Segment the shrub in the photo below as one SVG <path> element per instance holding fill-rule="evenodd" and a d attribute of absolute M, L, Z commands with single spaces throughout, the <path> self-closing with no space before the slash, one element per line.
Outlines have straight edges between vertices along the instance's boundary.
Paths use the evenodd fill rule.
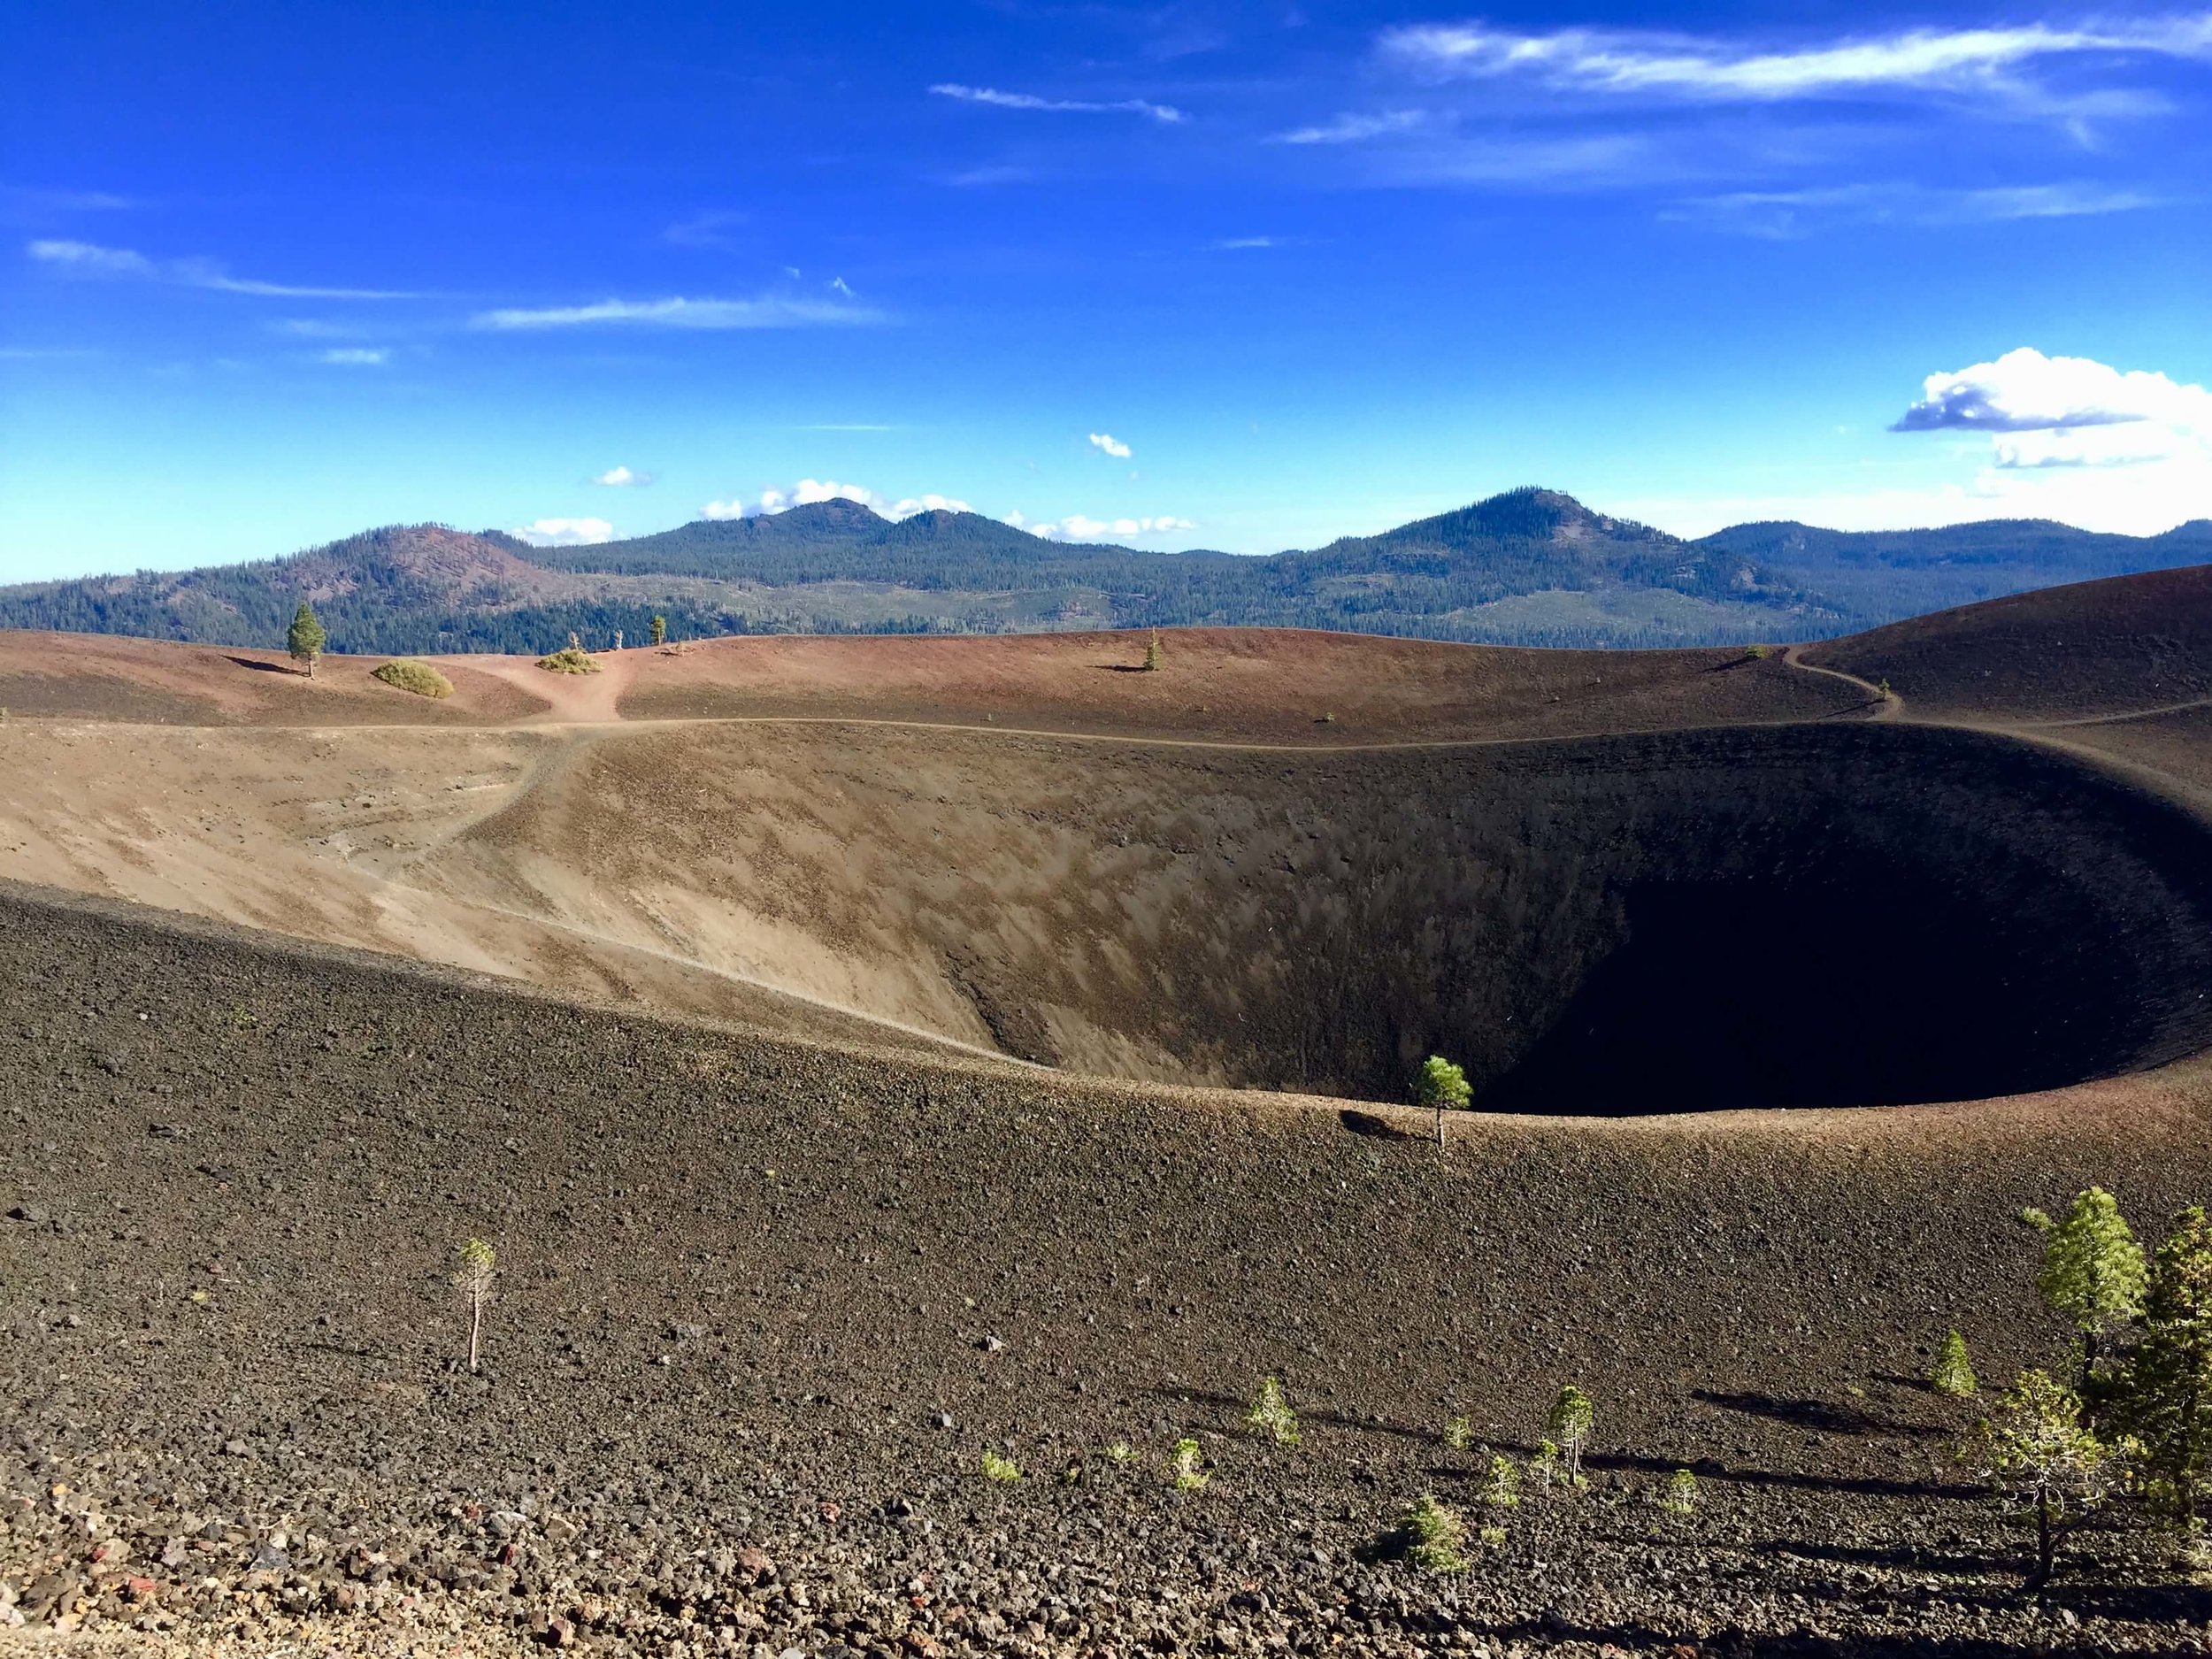
<path fill-rule="evenodd" d="M 439 671 L 426 664 L 409 659 L 398 659 L 385 664 L 373 671 L 373 677 L 399 689 L 431 698 L 443 698 L 451 695 L 453 687 L 449 680 Z"/>
<path fill-rule="evenodd" d="M 1584 1448 L 1594 1423 L 1594 1406 L 1587 1394 L 1571 1383 L 1562 1388 L 1547 1418 L 1547 1434 L 1556 1441 L 1564 1456 L 1566 1479 L 1571 1486 L 1581 1485 L 1580 1463 Z"/>
<path fill-rule="evenodd" d="M 651 617 L 649 626 L 650 643 L 657 648 L 664 643 L 667 636 L 667 623 L 664 615 L 656 614 Z"/>
<path fill-rule="evenodd" d="M 1484 1526 L 1479 1530 L 1479 1538 L 1485 1547 L 1494 1551 L 1502 1550 L 1506 1547 L 1508 1540 L 1507 1532 L 1502 1526 L 1493 1525 Z"/>
<path fill-rule="evenodd" d="M 1964 1452 L 2006 1502 L 2033 1513 L 2037 1529 L 2037 1556 L 2029 1587 L 2039 1590 L 2052 1577 L 2057 1544 L 2114 1490 L 2117 1471 L 2114 1453 L 2080 1424 L 2080 1398 L 2039 1370 L 2023 1372 L 1991 1417 L 1981 1422 Z"/>
<path fill-rule="evenodd" d="M 1265 1379 L 1244 1420 L 1256 1433 L 1286 1448 L 1295 1448 L 1301 1441 L 1297 1418 L 1279 1380 L 1271 1377 Z"/>
<path fill-rule="evenodd" d="M 1442 1056 L 1432 1055 L 1424 1064 L 1416 1082 L 1416 1104 L 1431 1108 L 1435 1112 L 1435 1134 L 1440 1146 L 1443 1140 L 1443 1112 L 1447 1110 L 1466 1110 L 1471 1100 L 1471 1090 L 1462 1067 Z"/>
<path fill-rule="evenodd" d="M 1164 665 L 1164 653 L 1158 632 L 1156 628 L 1150 631 L 1146 649 L 1143 666 L 1145 672 L 1158 672 Z"/>
<path fill-rule="evenodd" d="M 1930 1384 L 1936 1393 L 1955 1398 L 1968 1398 L 1977 1394 L 1978 1384 L 1970 1364 L 1966 1343 L 1961 1334 L 1955 1329 L 1947 1333 L 1930 1376 Z"/>
<path fill-rule="evenodd" d="M 1117 1441 L 1107 1448 L 1107 1456 L 1116 1463 L 1125 1465 L 1135 1460 L 1137 1454 L 1126 1442 Z"/>
<path fill-rule="evenodd" d="M 479 1369 L 480 1341 L 483 1311 L 488 1303 L 495 1271 L 495 1255 L 491 1246 L 481 1239 L 472 1237 L 459 1248 L 457 1267 L 451 1281 L 469 1307 L 471 1318 L 468 1359 L 470 1371 L 474 1372 Z"/>
<path fill-rule="evenodd" d="M 1529 1469 L 1544 1493 L 1548 1495 L 1555 1481 L 1561 1478 L 1563 1464 L 1560 1447 L 1553 1440 L 1548 1438 L 1540 1440 L 1536 1452 L 1530 1461 Z"/>
<path fill-rule="evenodd" d="M 1203 1470 L 1202 1452 L 1195 1439 L 1185 1438 L 1178 1440 L 1170 1456 L 1171 1472 L 1177 1490 L 1190 1493 L 1202 1490 L 1211 1477 Z"/>
<path fill-rule="evenodd" d="M 1465 1571 L 1466 1529 L 1463 1519 L 1432 1495 L 1425 1493 L 1403 1517 L 1397 1530 L 1398 1543 L 1405 1560 L 1418 1570 L 1439 1571 Z"/>
<path fill-rule="evenodd" d="M 593 657 L 582 649 L 578 634 L 571 632 L 567 647 L 539 659 L 536 665 L 541 669 L 557 673 L 580 674 L 600 672 L 600 666 Z"/>
<path fill-rule="evenodd" d="M 2110 1194 L 2093 1185 L 2077 1194 L 2064 1218 L 2055 1224 L 2039 1211 L 2027 1211 L 2027 1218 L 2045 1233 L 2045 1254 L 2036 1283 L 2047 1303 L 2081 1331 L 2083 1356 L 2081 1387 L 2085 1392 L 2094 1381 L 2103 1332 L 2137 1317 L 2141 1311 L 2147 1284 L 2147 1271 L 2144 1253 Z"/>
<path fill-rule="evenodd" d="M 1677 1469 L 1656 1499 L 1659 1509 L 1668 1514 L 1683 1519 L 1695 1516 L 1701 1502 L 1700 1486 L 1695 1476 L 1689 1469 Z"/>
<path fill-rule="evenodd" d="M 1441 1436 L 1442 1442 L 1448 1451 L 1456 1455 L 1465 1453 L 1473 1443 L 1471 1418 L 1464 1414 L 1450 1416 L 1446 1421 Z"/>
<path fill-rule="evenodd" d="M 981 1470 L 986 1479 L 1001 1486 L 1013 1486 L 1022 1479 L 1021 1471 L 1014 1460 L 987 1448 L 981 1454 Z"/>
<path fill-rule="evenodd" d="M 1747 647 L 1746 657 L 1747 660 L 1759 661 L 1766 659 L 1770 654 L 1770 648 L 1764 644 L 1754 644 Z"/>
<path fill-rule="evenodd" d="M 303 600 L 298 606 L 287 634 L 287 649 L 292 659 L 304 665 L 309 677 L 315 678 L 317 664 L 326 643 L 326 634 L 311 604 Z"/>

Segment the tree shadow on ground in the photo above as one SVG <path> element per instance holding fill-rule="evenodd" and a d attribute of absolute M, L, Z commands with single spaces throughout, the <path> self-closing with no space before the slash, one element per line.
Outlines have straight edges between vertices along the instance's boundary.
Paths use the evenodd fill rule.
<path fill-rule="evenodd" d="M 1809 1399 L 1790 1399 L 1755 1392 L 1732 1393 L 1700 1388 L 1692 1390 L 1692 1398 L 1717 1408 L 1771 1419 L 1817 1432 L 1850 1436 L 1886 1436 L 1902 1438 L 1945 1438 L 1953 1432 L 1940 1426 L 1916 1423 L 1901 1423 L 1880 1417 L 1861 1407 Z"/>
<path fill-rule="evenodd" d="M 237 666 L 254 671 L 284 674 L 296 674 L 298 671 L 284 664 L 249 658 L 237 656 L 227 656 L 227 660 Z"/>

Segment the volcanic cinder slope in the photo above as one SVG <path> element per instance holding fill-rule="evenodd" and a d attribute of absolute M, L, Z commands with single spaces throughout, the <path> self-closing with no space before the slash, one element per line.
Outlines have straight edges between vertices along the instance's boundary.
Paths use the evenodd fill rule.
<path fill-rule="evenodd" d="M 176 1637 L 264 1602 L 234 1642 L 446 1625 L 492 1643 L 531 1627 L 629 1647 L 979 1648 L 1360 1643 L 1889 1645 L 2040 1640 L 1993 1516 L 1943 1455 L 1961 1417 L 1914 1384 L 1946 1328 L 1965 1331 L 1986 1375 L 2063 1359 L 2064 1335 L 2035 1309 L 2023 1209 L 2100 1180 L 2147 1226 L 2207 1189 L 2212 1037 L 2212 747 L 2200 741 L 2212 584 L 2185 571 L 2025 596 L 1788 654 L 1535 652 L 1261 631 L 1171 633 L 1157 674 L 1130 636 L 737 641 L 615 656 L 576 679 L 501 657 L 442 659 L 457 694 L 430 703 L 334 658 L 310 681 L 269 654 L 53 635 L 0 635 L 5 1048 L 1 1309 L 16 1340 L 0 1365 L 23 1504 L 0 1555 L 26 1607 Z M 1419 1490 L 1473 1508 L 1476 1471 L 1438 1441 L 1455 1409 L 1491 1445 L 1525 1449 L 1564 1380 L 1601 1402 L 1594 1493 L 1513 1515 L 1468 1579 L 1431 1582 L 1350 1559 Z M 2207 1602 L 2132 1534 L 2062 1594 L 2104 1647 L 2200 1643 Z M 443 1266 L 470 1233 L 494 1240 L 507 1270 L 485 1379 L 450 1371 L 460 1318 Z M 1486 1109 L 1448 1127 L 1394 1105 L 1427 1052 L 1462 1057 Z M 1237 1401 L 1274 1373 L 1310 1417 L 1294 1455 L 1236 1435 Z M 1663 1524 L 1652 1483 L 1686 1464 L 1706 1473 L 1706 1517 Z M 114 1516 L 131 1551 L 100 1563 L 60 1484 Z M 1216 1466 L 1204 1494 L 1174 1494 L 1161 1459 L 1187 1432 Z M 227 1601 L 270 1529 L 316 1540 Z M 987 1446 L 1031 1471 L 1010 1499 L 975 1472 Z M 764 1545 L 799 1601 L 717 1551 Z"/>

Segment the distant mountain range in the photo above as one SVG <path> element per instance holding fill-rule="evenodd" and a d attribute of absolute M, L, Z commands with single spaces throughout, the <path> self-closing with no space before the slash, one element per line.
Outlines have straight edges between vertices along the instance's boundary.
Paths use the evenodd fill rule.
<path fill-rule="evenodd" d="M 1380 534 L 1263 557 L 1202 551 L 1171 554 L 1053 542 L 973 513 L 938 511 L 893 521 L 838 499 L 754 518 L 698 521 L 659 534 L 582 547 L 539 548 L 500 532 L 465 533 L 437 526 L 388 526 L 283 558 L 172 573 L 138 573 L 0 588 L 0 627 L 112 633 L 229 645 L 273 645 L 302 597 L 316 605 L 334 650 L 372 654 L 546 650 L 574 631 L 601 646 L 618 629 L 635 643 L 658 612 L 679 638 L 746 633 L 964 633 L 1191 625 L 1286 626 L 1534 646 L 1662 646 L 1823 638 L 1989 597 L 2063 582 L 2212 562 L 2212 519 L 2146 538 L 2093 534 L 2045 521 L 1995 521 L 1935 530 L 1847 534 L 1790 523 L 1745 524 L 1693 541 L 1594 512 L 1567 495 L 1528 488 Z"/>

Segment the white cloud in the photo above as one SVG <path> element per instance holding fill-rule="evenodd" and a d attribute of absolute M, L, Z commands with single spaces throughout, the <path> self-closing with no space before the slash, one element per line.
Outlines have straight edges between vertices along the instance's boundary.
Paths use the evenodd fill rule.
<path fill-rule="evenodd" d="M 1770 102 L 1900 89 L 1948 89 L 2002 84 L 2008 73 L 2044 58 L 2116 54 L 2193 58 L 2212 58 L 2212 13 L 2158 19 L 1959 29 L 1921 28 L 1791 48 L 1763 48 L 1745 41 L 1654 31 L 1571 28 L 1543 34 L 1522 34 L 1475 23 L 1415 25 L 1390 29 L 1381 40 L 1385 58 L 1439 78 L 1528 78 L 1561 88 L 1702 101 Z"/>
<path fill-rule="evenodd" d="M 1129 537 L 1196 529 L 1194 522 L 1171 515 L 1141 518 L 1122 517 L 1103 520 L 1079 513 L 1066 515 L 1056 523 L 1023 525 L 1018 513 L 1009 516 L 1006 522 L 1028 529 L 1032 534 L 1048 540 L 1089 542 L 1110 537 Z"/>
<path fill-rule="evenodd" d="M 1118 112 L 1140 113 L 1163 124 L 1178 124 L 1188 119 L 1185 112 L 1172 107 L 1141 99 L 1099 101 L 1060 99 L 954 83 L 938 83 L 927 88 L 933 94 L 957 100 L 1014 110 L 1056 112 L 1104 113 Z"/>
<path fill-rule="evenodd" d="M 527 526 L 516 527 L 510 533 L 534 546 L 548 547 L 589 545 L 608 541 L 613 538 L 613 526 L 608 521 L 595 518 L 542 518 Z"/>
<path fill-rule="evenodd" d="M 854 297 L 853 291 L 841 276 L 837 276 L 831 280 L 828 286 L 833 290 L 849 299 Z"/>
<path fill-rule="evenodd" d="M 1663 219 L 1703 223 L 1722 230 L 1782 241 L 1801 236 L 1816 227 L 1839 223 L 1901 224 L 1930 227 L 2099 216 L 2162 205 L 2162 199 L 2139 191 L 2082 182 L 1941 190 L 1900 181 L 1767 191 L 1740 191 L 1688 201 L 1659 214 Z"/>
<path fill-rule="evenodd" d="M 2031 348 L 2020 348 L 1991 362 L 1925 378 L 1923 395 L 1894 425 L 1894 431 L 1917 431 L 1953 428 L 2014 433 L 2151 421 L 2212 441 L 2212 393 L 2200 386 L 2177 383 L 2161 372 L 2122 372 L 2090 358 L 2047 356 Z"/>
<path fill-rule="evenodd" d="M 36 240 L 27 243 L 27 253 L 35 261 L 77 275 L 135 278 L 211 290 L 268 297 L 381 301 L 421 298 L 423 295 L 399 291 L 289 285 L 233 277 L 217 262 L 203 258 L 155 260 L 134 250 L 105 247 L 71 240 Z"/>
<path fill-rule="evenodd" d="M 1427 125 L 1431 118 L 1427 112 L 1412 109 L 1365 114 L 1343 113 L 1325 123 L 1298 128 L 1275 135 L 1270 142 L 1294 145 L 1332 145 L 1355 143 L 1377 137 L 1415 131 Z"/>
<path fill-rule="evenodd" d="M 1129 459 L 1133 452 L 1129 445 L 1116 439 L 1110 434 L 1094 433 L 1087 435 L 1089 443 L 1109 456 L 1119 459 Z"/>
<path fill-rule="evenodd" d="M 319 360 L 327 365 L 348 366 L 382 366 L 388 363 L 390 356 L 389 349 L 381 348 L 335 348 L 320 352 Z"/>
<path fill-rule="evenodd" d="M 790 296 L 766 296 L 745 299 L 676 297 L 641 301 L 611 299 L 575 306 L 541 308 L 502 308 L 477 313 L 469 320 L 473 328 L 500 331 L 521 331 L 607 325 L 704 330 L 726 330 L 867 325 L 886 321 L 883 312 L 871 308 Z"/>
<path fill-rule="evenodd" d="M 607 488 L 649 487 L 655 480 L 655 474 L 634 471 L 626 465 L 618 465 L 592 478 L 589 481 L 595 485 Z"/>
<path fill-rule="evenodd" d="M 747 222 L 749 216 L 742 211 L 732 210 L 709 210 L 667 227 L 661 234 L 664 242 L 679 246 L 728 248 L 735 244 L 726 232 Z"/>
<path fill-rule="evenodd" d="M 1259 235 L 1216 239 L 1210 245 L 1213 250 L 1225 251 L 1263 250 L 1272 249 L 1286 245 L 1282 240 L 1272 236 Z"/>
<path fill-rule="evenodd" d="M 726 519 L 775 515 L 795 507 L 834 500 L 850 501 L 865 506 L 880 516 L 895 520 L 933 511 L 968 512 L 973 510 L 966 501 L 935 493 L 889 500 L 866 487 L 841 481 L 803 479 L 788 488 L 764 488 L 754 503 L 748 506 L 741 495 L 704 503 L 701 513 L 708 519 Z"/>

